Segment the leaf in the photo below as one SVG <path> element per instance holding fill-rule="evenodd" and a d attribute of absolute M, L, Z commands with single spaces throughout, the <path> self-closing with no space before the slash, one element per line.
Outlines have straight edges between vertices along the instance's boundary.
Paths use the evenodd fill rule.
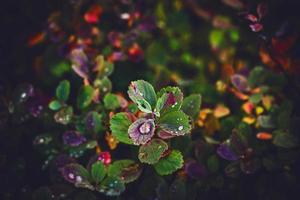
<path fill-rule="evenodd" d="M 61 174 L 62 174 L 66 181 L 75 184 L 76 187 L 80 187 L 84 188 L 93 189 L 93 186 L 91 185 L 89 181 L 90 177 L 89 173 L 82 165 L 74 163 L 70 163 L 72 164 L 68 164 L 61 168 L 60 169 Z"/>
<path fill-rule="evenodd" d="M 146 62 L 151 66 L 160 65 L 164 65 L 167 63 L 168 59 L 167 52 L 166 54 L 166 49 L 160 44 L 162 43 L 156 42 L 152 42 L 154 43 L 150 44 L 146 50 L 145 55 Z"/>
<path fill-rule="evenodd" d="M 99 191 L 104 193 L 108 196 L 117 196 L 121 194 L 125 189 L 125 187 L 124 183 L 120 178 L 116 177 L 114 177 L 108 176 L 108 177 L 104 179 L 104 180 L 101 184 L 99 189 L 98 189 Z"/>
<path fill-rule="evenodd" d="M 161 115 L 167 112 L 176 111 L 180 109 L 182 104 L 183 98 L 183 94 L 180 89 L 181 88 L 175 87 L 165 87 L 167 88 L 162 88 L 158 93 L 157 95 L 159 98 L 158 102 L 156 106 L 156 111 L 161 113 L 159 114 Z"/>
<path fill-rule="evenodd" d="M 176 150 L 172 150 L 170 154 L 165 157 L 161 159 L 160 159 L 158 163 L 154 164 L 154 167 L 156 171 L 159 175 L 167 175 L 171 174 L 182 167 L 183 165 L 183 157 L 180 151 Z"/>
<path fill-rule="evenodd" d="M 69 124 L 72 120 L 73 114 L 73 108 L 70 106 L 66 107 L 65 107 L 60 110 L 59 111 L 55 113 L 54 118 L 56 122 L 61 124 L 65 125 Z"/>
<path fill-rule="evenodd" d="M 69 131 L 64 132 L 63 137 L 63 141 L 65 145 L 68 145 L 74 147 L 78 146 L 83 143 L 87 141 L 86 140 L 85 136 L 80 133 L 76 131 L 71 130 L 67 130 Z"/>
<path fill-rule="evenodd" d="M 65 80 L 61 81 L 56 89 L 56 95 L 57 99 L 61 100 L 62 101 L 67 101 L 69 97 L 70 93 L 70 82 L 68 80 Z"/>
<path fill-rule="evenodd" d="M 137 179 L 140 175 L 142 171 L 140 166 L 133 161 L 134 160 L 125 159 L 124 160 L 120 160 L 113 162 L 110 166 L 109 164 L 108 172 L 108 176 L 116 176 L 120 178 L 126 183 L 132 182 L 133 181 Z"/>
<path fill-rule="evenodd" d="M 259 66 L 257 67 L 256 67 L 252 70 L 251 71 L 248 78 L 248 82 L 250 87 L 253 88 L 260 85 L 265 81 L 266 77 L 266 70 L 263 68 Z"/>
<path fill-rule="evenodd" d="M 102 126 L 102 119 L 101 115 L 94 111 L 92 111 L 88 113 L 85 119 L 85 123 L 87 130 L 91 131 L 95 133 L 97 133 L 101 130 Z"/>
<path fill-rule="evenodd" d="M 97 72 L 97 77 L 103 77 L 111 75 L 114 69 L 114 64 L 110 62 L 102 61 L 103 57 L 103 56 L 97 57 L 96 60 L 96 65 L 95 69 L 98 73 Z"/>
<path fill-rule="evenodd" d="M 254 94 L 250 96 L 249 101 L 254 104 L 257 104 L 262 100 L 263 96 L 262 94 L 258 93 L 256 94 Z"/>
<path fill-rule="evenodd" d="M 91 168 L 91 174 L 93 181 L 97 184 L 99 184 L 104 178 L 106 174 L 106 170 L 104 164 L 100 161 L 98 161 L 94 163 Z"/>
<path fill-rule="evenodd" d="M 54 111 L 59 110 L 62 106 L 60 102 L 56 100 L 54 100 L 49 103 L 49 108 Z"/>
<path fill-rule="evenodd" d="M 238 160 L 238 155 L 230 148 L 229 144 L 226 143 L 228 142 L 225 142 L 221 144 L 220 145 L 217 149 L 217 154 L 222 158 L 226 160 L 228 160 L 233 161 Z"/>
<path fill-rule="evenodd" d="M 129 118 L 129 114 L 124 112 L 120 112 L 122 113 L 116 113 L 118 114 L 114 115 L 110 121 L 110 128 L 112 132 L 112 134 L 116 137 L 118 141 L 128 144 L 133 144 L 132 140 L 129 138 L 128 131 L 129 126 L 132 124 L 132 120 Z"/>
<path fill-rule="evenodd" d="M 147 144 L 143 145 L 139 148 L 139 152 L 138 157 L 139 159 L 142 163 L 153 164 L 157 163 L 162 156 L 164 152 L 168 149 L 168 144 L 165 142 L 163 140 L 154 138 L 149 142 Z"/>
<path fill-rule="evenodd" d="M 104 76 L 106 77 L 104 77 L 101 79 L 96 79 L 94 82 L 94 86 L 98 88 L 99 88 L 101 94 L 105 94 L 111 92 L 112 88 L 112 84 L 110 80 L 109 81 L 108 77 Z"/>
<path fill-rule="evenodd" d="M 260 115 L 257 119 L 258 122 L 261 127 L 266 128 L 274 128 L 275 125 L 274 124 L 272 117 L 268 115 Z"/>
<path fill-rule="evenodd" d="M 81 87 L 80 92 L 79 90 L 79 94 L 77 98 L 77 104 L 80 109 L 83 109 L 90 105 L 93 99 L 94 91 L 93 87 L 89 85 Z"/>
<path fill-rule="evenodd" d="M 184 112 L 180 111 L 172 111 L 174 112 L 169 112 L 165 114 L 158 119 L 158 126 L 163 130 L 166 132 L 170 133 L 170 134 L 179 136 L 180 135 L 184 135 L 190 132 L 191 130 L 191 126 L 189 123 L 189 119 L 187 115 Z"/>
<path fill-rule="evenodd" d="M 248 81 L 246 77 L 242 75 L 238 74 L 235 74 L 230 77 L 231 78 L 231 82 L 235 88 L 239 90 L 241 92 L 246 92 L 250 89 L 248 85 Z"/>
<path fill-rule="evenodd" d="M 275 135 L 273 140 L 273 144 L 280 147 L 287 148 L 292 148 L 297 146 L 298 145 L 298 141 L 296 137 L 295 136 L 291 134 L 281 130 L 278 130 L 273 132 L 273 135 Z"/>
<path fill-rule="evenodd" d="M 131 83 L 128 90 L 128 94 L 131 100 L 137 104 L 142 106 L 142 107 L 146 106 L 146 109 L 149 109 L 149 106 L 147 105 L 146 104 L 148 103 L 150 105 L 150 108 L 154 108 L 156 104 L 157 99 L 155 91 L 152 85 L 149 83 L 143 80 L 132 81 Z"/>
<path fill-rule="evenodd" d="M 121 106 L 120 103 L 118 96 L 114 94 L 109 93 L 105 95 L 103 101 L 104 101 L 104 105 L 106 109 L 113 110 L 114 110 L 120 107 Z"/>
<path fill-rule="evenodd" d="M 132 140 L 135 145 L 143 145 L 150 141 L 151 139 L 154 135 L 155 128 L 155 124 L 153 119 L 141 118 L 135 121 L 129 126 L 128 131 L 129 136 Z"/>
<path fill-rule="evenodd" d="M 182 109 L 183 112 L 188 115 L 192 118 L 197 118 L 200 110 L 201 102 L 201 95 L 199 94 L 193 94 L 189 96 L 185 98 L 184 98 L 181 109 Z"/>

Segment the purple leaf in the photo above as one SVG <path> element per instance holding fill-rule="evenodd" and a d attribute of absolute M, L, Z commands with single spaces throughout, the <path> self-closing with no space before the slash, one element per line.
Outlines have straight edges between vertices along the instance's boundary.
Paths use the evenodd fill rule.
<path fill-rule="evenodd" d="M 85 79 L 89 78 L 88 77 L 89 70 L 88 69 L 88 59 L 86 55 L 83 51 L 82 49 L 74 49 L 70 54 L 70 59 L 72 63 L 72 68 L 75 72 L 76 73 L 81 77 Z"/>
<path fill-rule="evenodd" d="M 63 138 L 64 144 L 68 145 L 73 147 L 78 146 L 83 143 L 86 142 L 86 138 L 78 132 L 76 131 L 70 130 L 72 131 L 67 131 L 63 134 Z"/>
<path fill-rule="evenodd" d="M 226 160 L 234 161 L 239 159 L 235 152 L 231 149 L 229 145 L 225 143 L 221 143 L 217 149 L 217 154 L 221 157 Z"/>
<path fill-rule="evenodd" d="M 263 29 L 263 25 L 259 23 L 253 23 L 255 24 L 250 24 L 249 26 L 253 32 L 259 32 Z"/>
<path fill-rule="evenodd" d="M 162 130 L 157 133 L 160 138 L 165 139 L 169 139 L 174 137 L 176 136 L 172 134 L 163 130 Z"/>
<path fill-rule="evenodd" d="M 145 144 L 149 141 L 150 141 L 154 134 L 155 128 L 154 120 L 152 119 L 140 118 L 130 125 L 130 126 L 128 130 L 129 136 L 133 141 L 134 144 L 137 145 Z"/>
<path fill-rule="evenodd" d="M 231 82 L 235 88 L 239 90 L 240 92 L 244 92 L 249 91 L 248 81 L 246 77 L 242 75 L 238 74 L 235 74 L 231 76 Z"/>
<path fill-rule="evenodd" d="M 206 172 L 206 170 L 204 166 L 194 160 L 190 160 L 185 163 L 184 170 L 188 175 L 189 176 L 192 178 L 200 178 L 204 176 L 205 176 Z"/>

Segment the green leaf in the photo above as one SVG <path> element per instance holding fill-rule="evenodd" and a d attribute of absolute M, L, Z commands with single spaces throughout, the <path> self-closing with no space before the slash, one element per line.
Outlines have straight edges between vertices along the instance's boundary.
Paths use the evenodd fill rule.
<path fill-rule="evenodd" d="M 225 38 L 224 32 L 223 30 L 219 30 L 215 29 L 211 31 L 209 37 L 210 44 L 215 48 L 219 47 L 223 42 Z"/>
<path fill-rule="evenodd" d="M 287 132 L 280 130 L 278 130 L 273 132 L 273 135 L 275 135 L 273 140 L 273 144 L 280 147 L 287 148 L 292 148 L 297 146 L 298 145 L 298 141 L 296 137 L 293 135 Z"/>
<path fill-rule="evenodd" d="M 201 95 L 199 94 L 193 94 L 185 98 L 184 99 L 182 104 L 182 108 L 181 108 L 184 113 L 190 116 L 190 117 L 195 119 L 198 115 L 200 110 L 201 102 Z"/>
<path fill-rule="evenodd" d="M 174 150 L 170 153 L 170 154 L 163 158 L 159 160 L 159 162 L 155 164 L 154 165 L 156 172 L 160 175 L 167 175 L 171 174 L 177 170 L 183 167 L 183 157 L 180 151 Z"/>
<path fill-rule="evenodd" d="M 100 161 L 98 161 L 94 163 L 91 168 L 91 174 L 93 181 L 97 184 L 99 184 L 104 178 L 106 174 L 106 170 L 104 164 Z"/>
<path fill-rule="evenodd" d="M 123 159 L 125 160 L 120 160 L 113 162 L 110 166 L 109 164 L 108 172 L 108 176 L 115 176 L 121 178 L 126 184 L 135 180 L 139 177 L 141 173 L 141 169 L 139 165 L 135 163 L 135 161 L 127 159 Z"/>
<path fill-rule="evenodd" d="M 111 92 L 112 88 L 112 84 L 108 77 L 104 76 L 106 77 L 104 77 L 101 79 L 96 79 L 94 82 L 94 86 L 98 88 L 99 88 L 101 94 L 105 94 Z"/>
<path fill-rule="evenodd" d="M 149 83 L 143 80 L 132 81 L 131 83 L 128 90 L 128 94 L 131 100 L 141 106 L 144 107 L 149 110 L 149 106 L 150 104 L 150 108 L 154 108 L 156 104 L 157 99 L 155 91 L 152 85 Z"/>
<path fill-rule="evenodd" d="M 110 62 L 107 62 L 105 61 L 103 56 L 101 55 L 96 57 L 96 62 L 95 71 L 97 71 L 97 77 L 100 78 L 102 77 L 111 75 L 114 69 L 114 64 Z"/>
<path fill-rule="evenodd" d="M 153 164 L 157 163 L 162 156 L 164 152 L 168 149 L 168 147 L 167 143 L 160 139 L 155 139 L 157 138 L 153 139 L 149 142 L 147 144 L 143 145 L 139 148 L 139 152 L 138 157 L 139 159 L 142 163 Z"/>
<path fill-rule="evenodd" d="M 62 106 L 60 102 L 56 100 L 54 100 L 49 103 L 49 108 L 54 111 L 59 110 Z"/>
<path fill-rule="evenodd" d="M 56 96 L 59 100 L 63 101 L 67 101 L 69 97 L 70 93 L 70 84 L 68 80 L 64 80 L 62 81 L 61 81 L 56 89 Z"/>
<path fill-rule="evenodd" d="M 110 123 L 110 128 L 112 132 L 112 133 L 116 138 L 119 141 L 128 144 L 133 144 L 132 140 L 129 138 L 128 131 L 129 126 L 132 124 L 132 120 L 130 120 L 129 115 L 130 115 L 129 113 L 121 112 L 122 113 L 118 113 L 111 118 Z"/>
<path fill-rule="evenodd" d="M 85 86 L 84 86 L 80 89 L 79 94 L 77 98 L 77 104 L 80 109 L 83 109 L 89 106 L 91 103 L 93 99 L 94 91 L 93 87 L 89 85 Z"/>
<path fill-rule="evenodd" d="M 153 43 L 149 45 L 150 46 L 146 49 L 145 56 L 146 62 L 151 66 L 160 65 L 164 65 L 166 64 L 168 59 L 166 51 L 163 45 L 158 42 L 153 42 Z"/>
<path fill-rule="evenodd" d="M 114 94 L 109 93 L 105 95 L 103 101 L 104 101 L 104 105 L 106 109 L 113 110 L 114 110 L 120 107 L 121 106 L 120 103 L 118 96 Z"/>
<path fill-rule="evenodd" d="M 249 101 L 254 104 L 258 104 L 262 99 L 263 95 L 259 93 L 255 94 L 254 94 L 250 96 Z"/>
<path fill-rule="evenodd" d="M 97 133 L 101 130 L 102 126 L 102 119 L 101 115 L 94 111 L 92 111 L 88 113 L 85 119 L 85 121 L 86 129 L 95 133 Z"/>
<path fill-rule="evenodd" d="M 184 135 L 190 132 L 191 130 L 191 125 L 190 125 L 188 116 L 183 112 L 181 111 L 175 111 L 171 112 L 168 112 L 162 116 L 158 119 L 158 124 L 160 128 L 169 133 L 173 135 Z"/>
<path fill-rule="evenodd" d="M 248 82 L 251 88 L 253 88 L 260 85 L 265 81 L 266 75 L 266 70 L 263 68 L 259 66 L 257 68 L 256 66 L 253 70 L 252 69 L 248 78 Z"/>
<path fill-rule="evenodd" d="M 158 92 L 157 96 L 158 96 L 160 100 L 156 106 L 156 110 L 162 115 L 162 114 L 167 112 L 176 111 L 180 109 L 182 104 L 183 98 L 183 94 L 180 89 L 181 88 L 175 87 L 169 87 L 171 86 L 163 88 Z"/>
<path fill-rule="evenodd" d="M 108 177 L 104 179 L 104 180 L 101 184 L 99 189 L 98 189 L 99 191 L 104 193 L 108 196 L 117 196 L 121 194 L 125 189 L 125 187 L 124 183 L 120 178 L 116 177 L 114 177 L 108 176 Z"/>
<path fill-rule="evenodd" d="M 97 141 L 95 140 L 91 140 L 89 141 L 84 144 L 87 149 L 94 149 L 97 145 Z"/>

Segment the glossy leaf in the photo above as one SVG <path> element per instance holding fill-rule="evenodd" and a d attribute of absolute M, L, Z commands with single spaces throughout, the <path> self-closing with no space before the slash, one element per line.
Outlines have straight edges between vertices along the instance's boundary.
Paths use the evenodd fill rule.
<path fill-rule="evenodd" d="M 184 135 L 190 132 L 191 131 L 191 127 L 188 116 L 184 113 L 181 111 L 172 111 L 174 112 L 169 112 L 160 117 L 158 121 L 158 126 L 164 131 L 170 133 L 170 134 L 179 136 L 180 135 Z"/>

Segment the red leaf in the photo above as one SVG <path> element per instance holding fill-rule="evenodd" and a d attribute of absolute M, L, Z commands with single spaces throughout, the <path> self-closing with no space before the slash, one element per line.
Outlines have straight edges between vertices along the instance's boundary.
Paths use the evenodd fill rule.
<path fill-rule="evenodd" d="M 263 29 L 263 25 L 259 23 L 253 23 L 255 24 L 250 24 L 249 26 L 253 32 L 259 32 Z"/>
<path fill-rule="evenodd" d="M 89 23 L 94 24 L 99 22 L 100 17 L 102 13 L 102 7 L 98 5 L 94 5 L 84 14 L 84 18 L 87 23 Z"/>

